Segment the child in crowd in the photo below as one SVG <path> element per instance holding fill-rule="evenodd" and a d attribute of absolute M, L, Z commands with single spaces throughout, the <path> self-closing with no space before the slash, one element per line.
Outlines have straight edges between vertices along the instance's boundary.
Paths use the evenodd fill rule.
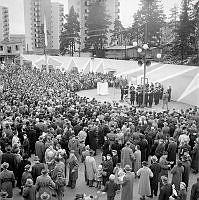
<path fill-rule="evenodd" d="M 97 183 L 96 188 L 101 189 L 102 182 L 103 178 L 102 176 L 103 172 L 103 168 L 102 165 L 99 165 L 97 171 L 96 177 L 96 181 Z"/>

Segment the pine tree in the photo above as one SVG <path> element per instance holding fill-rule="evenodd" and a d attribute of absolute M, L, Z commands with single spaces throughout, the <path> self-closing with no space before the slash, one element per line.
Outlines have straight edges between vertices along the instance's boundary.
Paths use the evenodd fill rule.
<path fill-rule="evenodd" d="M 176 36 L 172 50 L 173 55 L 176 56 L 181 56 L 181 63 L 183 64 L 184 59 L 188 57 L 187 56 L 193 52 L 192 42 L 191 39 L 191 35 L 193 32 L 193 26 L 190 20 L 189 11 L 189 1 L 187 0 L 182 0 L 182 8 L 180 16 L 179 26 L 177 28 L 176 32 Z"/>
<path fill-rule="evenodd" d="M 164 24 L 165 16 L 163 10 L 163 6 L 161 2 L 161 0 L 140 0 L 140 9 L 137 13 L 137 16 L 135 16 L 138 20 L 134 21 L 139 24 L 138 25 L 141 30 L 140 32 L 139 30 L 139 36 L 137 36 L 141 38 L 142 43 L 144 42 L 149 43 L 149 44 L 154 46 L 159 44 L 161 35 L 161 28 Z M 136 28 L 136 23 L 135 26 Z"/>
<path fill-rule="evenodd" d="M 64 55 L 69 51 L 71 51 L 73 56 L 75 40 L 75 38 L 78 38 L 79 36 L 80 28 L 80 24 L 78 20 L 78 15 L 75 11 L 73 5 L 70 10 L 68 15 L 65 16 L 66 20 L 66 22 L 63 27 L 64 29 L 61 34 L 60 39 L 60 52 L 63 56 Z"/>
<path fill-rule="evenodd" d="M 87 32 L 87 39 L 85 42 L 85 49 L 88 50 L 92 47 L 93 47 L 97 57 L 103 57 L 102 52 L 102 51 L 104 48 L 105 44 L 107 44 L 107 38 L 108 28 L 110 24 L 109 17 L 106 12 L 105 2 L 97 0 L 92 2 L 91 3 L 89 7 L 89 12 L 88 17 L 86 22 Z"/>

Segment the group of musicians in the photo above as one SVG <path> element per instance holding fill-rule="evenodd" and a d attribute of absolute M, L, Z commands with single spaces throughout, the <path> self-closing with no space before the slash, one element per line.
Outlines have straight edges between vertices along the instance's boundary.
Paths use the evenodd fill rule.
<path fill-rule="evenodd" d="M 121 86 L 121 101 L 124 101 L 124 99 L 127 99 L 129 94 L 130 94 L 130 101 L 131 105 L 135 105 L 135 102 L 140 108 L 142 104 L 143 106 L 143 85 L 138 85 L 136 89 L 132 83 L 130 86 L 126 85 L 127 86 Z M 149 84 L 146 84 L 145 97 L 145 106 L 148 107 L 152 107 L 153 103 L 156 105 L 158 105 L 163 96 L 164 90 L 163 85 L 159 84 L 161 83 L 156 83 L 155 86 L 152 82 L 149 86 Z M 169 102 L 171 99 L 171 87 L 169 87 L 169 88 L 167 91 L 169 97 L 168 100 Z"/>

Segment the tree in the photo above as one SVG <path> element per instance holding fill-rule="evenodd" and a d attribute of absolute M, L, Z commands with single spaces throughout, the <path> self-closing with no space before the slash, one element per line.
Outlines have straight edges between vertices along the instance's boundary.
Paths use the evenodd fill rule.
<path fill-rule="evenodd" d="M 85 49 L 88 50 L 92 47 L 93 47 L 97 57 L 103 57 L 102 53 L 104 48 L 104 45 L 107 44 L 107 36 L 109 25 L 111 24 L 109 20 L 109 17 L 106 12 L 105 2 L 103 1 L 92 1 L 89 7 L 89 12 L 88 17 L 86 22 L 87 32 L 87 36 L 88 36 L 85 42 Z"/>
<path fill-rule="evenodd" d="M 110 31 L 112 32 L 111 41 L 111 45 L 113 44 L 122 45 L 122 41 L 123 37 L 122 33 L 125 29 L 122 24 L 120 20 L 118 19 L 117 18 L 114 22 L 114 30 Z"/>
<path fill-rule="evenodd" d="M 60 52 L 63 56 L 64 55 L 69 51 L 71 51 L 73 56 L 75 40 L 75 38 L 78 38 L 79 36 L 80 28 L 80 24 L 78 20 L 78 15 L 75 11 L 73 5 L 70 10 L 68 15 L 65 16 L 66 22 L 63 27 L 64 29 L 61 34 L 60 39 Z"/>
<path fill-rule="evenodd" d="M 174 5 L 174 7 L 170 9 L 170 13 L 169 22 L 170 27 L 172 30 L 176 30 L 177 28 L 177 24 L 179 20 L 178 21 L 179 15 L 178 9 L 177 5 Z"/>
<path fill-rule="evenodd" d="M 155 46 L 159 44 L 161 35 L 161 28 L 164 24 L 165 16 L 163 10 L 163 4 L 162 6 L 161 0 L 140 0 L 140 9 L 134 16 L 134 21 L 133 28 L 136 30 L 137 27 L 137 36 L 135 37 L 140 38 L 141 43 L 149 43 L 149 45 L 151 45 Z"/>
<path fill-rule="evenodd" d="M 190 20 L 189 11 L 189 4 L 188 0 L 182 0 L 182 9 L 181 11 L 179 24 L 176 30 L 176 36 L 172 50 L 172 54 L 175 56 L 181 56 L 181 61 L 183 65 L 183 63 L 184 59 L 193 52 L 193 48 L 192 43 L 191 36 L 193 32 L 193 26 Z"/>

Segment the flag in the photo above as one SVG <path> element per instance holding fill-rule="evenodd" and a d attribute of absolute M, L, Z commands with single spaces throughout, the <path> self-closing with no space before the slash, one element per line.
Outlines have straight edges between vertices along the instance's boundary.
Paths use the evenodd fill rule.
<path fill-rule="evenodd" d="M 47 38 L 47 28 L 46 17 L 44 13 L 44 33 L 45 39 L 44 37 L 45 41 L 45 45 L 47 48 L 48 43 Z"/>

